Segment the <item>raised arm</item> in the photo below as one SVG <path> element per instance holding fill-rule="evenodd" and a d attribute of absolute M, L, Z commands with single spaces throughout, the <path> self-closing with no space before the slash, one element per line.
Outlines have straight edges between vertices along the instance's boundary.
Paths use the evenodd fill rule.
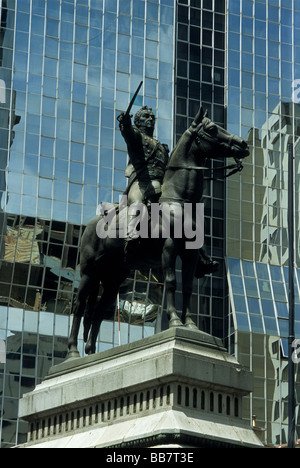
<path fill-rule="evenodd" d="M 135 144 L 136 144 L 138 137 L 138 133 L 139 133 L 136 128 L 132 125 L 132 121 L 131 120 L 132 116 L 125 112 L 123 112 L 118 116 L 119 126 L 122 135 L 125 140 L 125 141 L 129 147 Z"/>

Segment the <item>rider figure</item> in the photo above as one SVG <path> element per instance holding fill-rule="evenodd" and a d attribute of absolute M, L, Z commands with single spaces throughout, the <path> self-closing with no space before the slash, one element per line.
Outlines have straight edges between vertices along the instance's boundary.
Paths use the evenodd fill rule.
<path fill-rule="evenodd" d="M 144 105 L 136 114 L 134 120 L 134 125 L 132 125 L 130 113 L 122 113 L 118 118 L 121 132 L 126 142 L 129 156 L 129 163 L 126 169 L 125 174 L 129 181 L 126 191 L 124 193 L 128 198 L 128 207 L 134 203 L 143 203 L 149 207 L 152 203 L 158 203 L 161 193 L 161 188 L 167 164 L 169 160 L 169 149 L 167 145 L 161 143 L 153 137 L 155 125 L 155 117 L 151 109 Z M 210 274 L 218 269 L 218 263 L 211 260 L 205 253 L 204 247 L 199 252 L 199 260 L 196 273 L 196 278 L 201 278 L 207 274 Z M 125 241 L 125 256 L 134 252 L 136 245 L 136 239 L 132 237 L 129 232 Z M 128 227 L 134 220 L 137 215 L 128 215 Z"/>
<path fill-rule="evenodd" d="M 128 197 L 128 207 L 134 203 L 142 203 L 148 206 L 152 203 L 158 202 L 161 192 L 161 187 L 169 157 L 169 149 L 167 145 L 162 144 L 157 140 L 153 138 L 155 123 L 155 117 L 151 109 L 144 105 L 136 114 L 134 120 L 134 125 L 132 125 L 131 116 L 127 113 L 122 113 L 118 118 L 121 132 L 127 145 L 129 161 L 125 174 L 129 180 L 127 188 L 124 194 Z M 134 239 L 128 234 L 125 243 L 125 254 L 129 253 L 135 246 Z M 128 226 L 136 217 L 136 215 L 129 215 Z"/>

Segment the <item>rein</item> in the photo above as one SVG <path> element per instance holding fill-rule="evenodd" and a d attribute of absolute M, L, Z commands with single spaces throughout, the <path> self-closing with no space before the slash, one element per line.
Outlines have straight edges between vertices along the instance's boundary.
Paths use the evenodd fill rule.
<path fill-rule="evenodd" d="M 222 180 L 227 178 L 243 170 L 243 165 L 241 161 L 237 159 L 235 164 L 227 165 L 228 166 L 223 166 L 213 169 L 205 167 L 197 166 L 178 166 L 180 165 L 175 166 L 169 165 L 171 166 L 167 166 L 166 171 L 171 170 L 183 169 L 188 170 L 207 170 L 212 171 L 223 170 L 227 170 L 231 169 L 231 171 L 227 174 L 226 174 L 222 177 L 204 177 L 204 180 L 212 181 L 217 180 Z"/>

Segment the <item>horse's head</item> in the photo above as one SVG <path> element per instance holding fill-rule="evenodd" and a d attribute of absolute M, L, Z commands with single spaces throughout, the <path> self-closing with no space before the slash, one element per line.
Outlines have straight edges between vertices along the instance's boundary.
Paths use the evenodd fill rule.
<path fill-rule="evenodd" d="M 248 144 L 243 139 L 230 133 L 210 120 L 207 116 L 207 110 L 204 114 L 203 108 L 201 107 L 192 125 L 189 129 L 194 137 L 193 145 L 195 145 L 194 150 L 201 153 L 201 156 L 209 158 L 222 156 L 226 158 L 231 157 L 236 160 L 240 160 L 250 155 Z"/>

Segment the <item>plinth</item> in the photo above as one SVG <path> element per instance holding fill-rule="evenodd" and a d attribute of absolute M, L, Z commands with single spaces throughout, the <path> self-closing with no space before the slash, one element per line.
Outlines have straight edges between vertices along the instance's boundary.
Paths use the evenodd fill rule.
<path fill-rule="evenodd" d="M 221 341 L 207 334 L 182 328 L 175 328 L 136 342 L 87 357 L 70 360 L 52 368 L 47 378 L 30 393 L 26 394 L 20 402 L 19 416 L 29 422 L 28 442 L 21 448 L 127 448 L 180 447 L 203 448 L 207 447 L 228 448 L 258 448 L 263 446 L 248 423 L 242 419 L 243 397 L 252 391 L 252 375 L 235 360 L 223 347 Z"/>

